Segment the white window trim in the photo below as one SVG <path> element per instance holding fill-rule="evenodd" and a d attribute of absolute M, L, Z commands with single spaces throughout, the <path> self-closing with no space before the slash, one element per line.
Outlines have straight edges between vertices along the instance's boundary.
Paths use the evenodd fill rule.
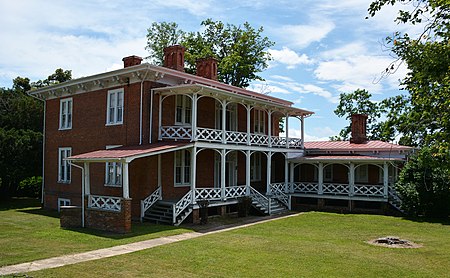
<path fill-rule="evenodd" d="M 364 164 L 359 166 L 355 169 L 355 183 L 368 183 L 368 164 Z M 365 172 L 365 176 L 362 176 L 361 172 L 361 168 L 364 167 L 366 169 Z"/>
<path fill-rule="evenodd" d="M 188 150 L 181 150 L 174 152 L 174 187 L 187 187 L 191 185 L 192 177 L 191 169 L 192 165 L 190 165 L 190 159 L 189 162 L 189 166 L 186 166 L 185 161 L 185 156 L 186 152 L 189 152 L 191 156 L 192 155 L 190 151 Z M 177 158 L 177 153 L 181 152 L 181 170 L 182 168 L 181 176 L 182 182 L 177 184 L 176 179 Z M 186 182 L 184 179 L 184 171 L 186 167 L 189 167 L 189 182 Z"/>
<path fill-rule="evenodd" d="M 61 178 L 63 174 L 61 170 L 61 162 L 62 158 L 61 156 L 62 152 L 66 152 L 69 151 L 69 155 L 66 154 L 65 158 L 66 158 L 71 155 L 72 151 L 72 148 L 68 147 L 61 147 L 63 148 L 58 148 L 58 183 L 65 183 L 70 184 L 71 182 L 71 175 L 72 171 L 71 170 L 71 166 L 67 160 L 64 160 L 63 163 L 64 163 L 66 168 L 64 169 L 70 168 L 70 170 L 68 176 L 69 177 L 64 177 L 64 179 Z M 66 176 L 66 174 L 63 175 Z"/>
<path fill-rule="evenodd" d="M 254 153 L 251 157 L 251 162 L 250 166 L 252 170 L 253 168 L 253 176 L 251 170 L 251 180 L 252 182 L 261 181 L 262 171 L 262 157 L 261 153 L 257 152 L 258 153 Z"/>
<path fill-rule="evenodd" d="M 107 109 L 106 122 L 106 126 L 119 125 L 123 124 L 124 114 L 124 91 L 123 87 L 118 89 L 110 90 L 108 91 L 107 102 Z M 110 99 L 113 94 L 116 96 L 116 100 L 119 94 L 122 94 L 122 100 L 121 104 L 122 112 L 122 117 L 120 121 L 116 118 L 118 118 L 118 113 L 117 104 L 114 108 L 114 116 L 113 121 L 109 122 L 110 116 L 110 109 L 111 111 L 110 103 Z"/>
<path fill-rule="evenodd" d="M 264 110 L 255 108 L 254 111 L 254 133 L 257 134 L 265 134 L 266 132 L 266 113 Z"/>
<path fill-rule="evenodd" d="M 57 202 L 58 200 L 57 209 L 59 213 L 60 211 L 61 206 L 70 206 L 71 204 L 71 200 L 66 198 L 58 198 Z M 63 203 L 62 205 L 60 204 Z"/>
<path fill-rule="evenodd" d="M 105 179 L 104 186 L 111 187 L 122 187 L 122 181 L 123 175 L 122 177 L 123 171 L 122 165 L 120 165 L 120 171 L 121 171 L 120 175 L 121 177 L 120 182 L 119 184 L 113 183 L 108 183 L 108 176 L 109 164 L 112 163 L 113 163 L 114 171 L 114 176 L 118 174 L 116 172 L 117 168 L 116 167 L 117 163 L 122 163 L 120 162 L 106 162 L 105 165 Z M 107 145 L 105 148 L 106 150 L 122 147 L 122 145 Z"/>
<path fill-rule="evenodd" d="M 72 129 L 73 115 L 73 99 L 71 98 L 65 98 L 60 100 L 60 104 L 59 121 L 59 130 L 68 130 Z M 67 108 L 66 114 L 65 121 L 63 121 L 63 105 L 66 105 L 66 110 Z M 70 109 L 67 109 L 68 105 L 67 105 L 70 101 Z M 70 122 L 68 119 L 70 114 Z"/>
<path fill-rule="evenodd" d="M 192 125 L 192 112 L 193 114 L 192 107 L 192 100 L 189 96 L 185 95 L 176 95 L 175 98 L 175 125 Z M 178 96 L 181 96 L 182 101 L 181 106 L 181 121 L 177 121 L 177 109 L 179 105 L 178 104 Z M 191 105 L 189 107 L 191 111 L 190 114 L 190 118 L 188 122 L 186 118 L 186 113 L 188 106 L 188 105 L 189 101 Z"/>

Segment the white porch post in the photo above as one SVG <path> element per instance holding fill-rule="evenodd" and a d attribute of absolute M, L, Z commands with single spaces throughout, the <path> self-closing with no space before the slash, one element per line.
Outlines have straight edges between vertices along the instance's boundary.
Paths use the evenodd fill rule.
<path fill-rule="evenodd" d="M 122 184 L 123 190 L 123 198 L 129 199 L 129 171 L 128 166 L 129 163 L 125 161 L 122 162 L 123 172 L 123 180 Z"/>
<path fill-rule="evenodd" d="M 290 185 L 291 183 L 290 192 L 293 193 L 294 193 L 294 173 L 295 165 L 294 163 L 290 163 Z"/>
<path fill-rule="evenodd" d="M 301 148 L 304 149 L 304 116 L 302 115 L 300 119 L 301 123 Z"/>
<path fill-rule="evenodd" d="M 197 147 L 195 146 L 193 146 L 191 156 L 191 193 L 192 191 L 191 198 L 191 204 L 195 204 L 196 202 L 195 190 L 196 188 L 196 161 Z"/>
<path fill-rule="evenodd" d="M 198 97 L 197 99 L 197 93 L 195 93 L 193 94 L 192 103 L 192 130 L 191 141 L 196 141 L 197 120 L 198 113 L 197 104 Z"/>
<path fill-rule="evenodd" d="M 247 150 L 246 153 L 246 195 L 249 196 L 250 194 L 251 179 L 250 175 L 251 159 L 251 154 L 249 150 Z"/>
<path fill-rule="evenodd" d="M 250 124 L 251 118 L 251 106 L 249 105 L 246 106 L 247 112 L 247 145 L 251 145 L 251 122 Z"/>
<path fill-rule="evenodd" d="M 158 140 L 162 140 L 161 135 L 162 116 L 162 97 L 160 93 L 159 96 L 159 101 L 158 118 Z"/>
<path fill-rule="evenodd" d="M 384 198 L 388 198 L 388 187 L 389 183 L 388 176 L 388 166 L 387 162 L 384 162 L 383 167 L 383 180 L 384 188 L 383 192 Z"/>
<path fill-rule="evenodd" d="M 284 191 L 285 193 L 289 193 L 289 163 L 287 157 L 287 152 L 285 155 L 285 180 Z"/>
<path fill-rule="evenodd" d="M 84 166 L 84 179 L 85 193 L 84 191 L 85 196 L 88 195 L 90 195 L 90 171 L 89 173 L 90 167 L 90 163 L 86 163 L 85 161 Z M 83 197 L 84 199 L 84 196 Z"/>
<path fill-rule="evenodd" d="M 318 194 L 321 195 L 323 194 L 323 163 L 321 162 L 319 162 L 318 173 Z"/>
<path fill-rule="evenodd" d="M 222 105 L 222 143 L 225 144 L 226 144 L 226 111 L 227 101 L 225 100 L 223 100 Z"/>
<path fill-rule="evenodd" d="M 270 186 L 271 182 L 271 159 L 272 153 L 270 150 L 267 154 L 266 174 L 266 195 L 270 195 L 271 194 L 271 190 Z"/>
<path fill-rule="evenodd" d="M 289 148 L 289 114 L 286 114 L 286 123 L 285 128 L 286 128 L 285 132 L 286 136 L 286 148 Z"/>
<path fill-rule="evenodd" d="M 355 177 L 355 167 L 354 163 L 350 162 L 349 173 L 350 171 L 349 178 L 349 195 L 352 196 L 354 195 Z"/>
<path fill-rule="evenodd" d="M 227 150 L 223 149 L 221 151 L 221 199 L 224 200 L 225 200 L 225 196 L 226 178 L 225 176 L 226 172 L 226 151 Z"/>
<path fill-rule="evenodd" d="M 272 115 L 273 111 L 267 111 L 268 119 L 268 141 L 269 147 L 272 147 Z"/>
<path fill-rule="evenodd" d="M 157 182 L 158 187 L 161 187 L 162 183 L 161 178 L 161 154 L 158 154 L 157 159 L 158 159 L 157 174 Z"/>

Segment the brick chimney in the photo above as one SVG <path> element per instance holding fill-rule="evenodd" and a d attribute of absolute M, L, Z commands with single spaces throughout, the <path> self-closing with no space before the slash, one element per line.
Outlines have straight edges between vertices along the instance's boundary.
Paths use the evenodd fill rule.
<path fill-rule="evenodd" d="M 170 68 L 173 69 L 184 72 L 184 57 L 185 47 L 184 47 L 180 45 L 175 45 L 164 48 L 164 67 Z"/>
<path fill-rule="evenodd" d="M 216 58 L 211 57 L 207 57 L 209 58 L 198 59 L 196 63 L 197 75 L 202 77 L 214 80 L 217 80 L 218 75 L 217 72 L 217 66 L 218 62 Z"/>
<path fill-rule="evenodd" d="M 366 132 L 366 123 L 368 116 L 364 114 L 354 114 L 352 115 L 351 116 L 351 134 L 350 143 L 361 144 L 366 142 L 367 141 Z"/>
<path fill-rule="evenodd" d="M 140 65 L 143 59 L 142 58 L 138 56 L 133 55 L 131 56 L 125 57 L 121 60 L 124 62 L 124 68 L 137 65 Z"/>

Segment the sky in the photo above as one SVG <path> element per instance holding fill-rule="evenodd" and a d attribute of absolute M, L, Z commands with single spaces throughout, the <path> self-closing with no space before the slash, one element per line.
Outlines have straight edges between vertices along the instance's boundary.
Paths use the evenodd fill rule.
<path fill-rule="evenodd" d="M 268 68 L 260 74 L 266 81 L 252 83 L 249 89 L 292 101 L 295 107 L 306 109 L 316 113 L 305 120 L 305 141 L 327 140 L 347 125 L 347 120 L 337 117 L 334 113 L 341 93 L 349 93 L 359 88 L 368 90 L 376 101 L 399 94 L 399 81 L 407 72 L 403 65 L 396 73 L 380 80 L 382 73 L 393 59 L 390 53 L 383 45 L 384 38 L 398 31 L 416 32 L 394 23 L 397 7 L 387 7 L 373 18 L 365 19 L 371 0 L 314 0 L 290 1 L 238 0 L 234 1 L 216 0 L 178 0 L 124 1 L 106 0 L 76 1 L 0 0 L 0 87 L 12 87 L 12 79 L 18 76 L 28 77 L 33 81 L 44 79 L 58 68 L 70 69 L 74 79 L 123 67 L 122 58 L 130 55 L 149 56 L 145 49 L 147 29 L 154 22 L 176 22 L 183 31 L 199 31 L 201 21 L 210 18 L 237 25 L 247 21 L 255 28 L 263 25 L 264 35 L 276 43 L 269 50 L 273 58 Z M 299 120 L 290 118 L 289 123 L 289 137 L 300 136 Z"/>

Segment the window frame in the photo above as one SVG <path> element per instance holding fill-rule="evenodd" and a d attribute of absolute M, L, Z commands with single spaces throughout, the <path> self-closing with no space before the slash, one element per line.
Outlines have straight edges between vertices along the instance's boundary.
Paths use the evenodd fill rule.
<path fill-rule="evenodd" d="M 62 147 L 58 148 L 58 183 L 62 183 L 69 184 L 71 183 L 71 166 L 67 160 L 64 160 L 65 158 L 70 157 L 72 152 L 72 148 L 70 147 Z"/>
<path fill-rule="evenodd" d="M 192 181 L 191 166 L 191 156 L 192 154 L 190 150 L 186 149 L 182 150 L 181 150 L 174 152 L 174 187 L 183 187 L 190 186 Z M 180 169 L 180 180 L 178 183 L 177 170 Z M 189 155 L 188 160 L 186 157 L 187 152 Z M 186 175 L 188 174 L 187 179 L 186 181 Z"/>
<path fill-rule="evenodd" d="M 179 95 L 175 95 L 175 125 L 192 125 L 192 99 L 187 95 L 181 94 L 177 94 Z M 190 113 L 187 115 L 188 111 Z"/>
<path fill-rule="evenodd" d="M 119 89 L 108 90 L 107 101 L 107 106 L 106 113 L 107 111 L 106 120 L 106 124 L 107 126 L 114 125 L 119 125 L 123 124 L 124 114 L 124 89 L 122 88 L 117 88 Z M 111 106 L 111 98 L 114 97 L 115 106 Z M 111 110 L 113 110 L 113 117 L 111 120 Z M 119 111 L 121 111 L 120 116 L 120 121 L 119 118 Z M 121 96 L 121 99 L 118 97 Z"/>
<path fill-rule="evenodd" d="M 260 152 L 256 152 L 250 156 L 250 178 L 251 182 L 255 182 L 263 180 L 262 179 L 262 156 Z"/>
<path fill-rule="evenodd" d="M 253 111 L 254 111 L 254 116 L 253 120 L 254 122 L 253 127 L 255 135 L 256 134 L 266 134 L 266 114 L 267 114 L 265 110 L 255 108 Z"/>
<path fill-rule="evenodd" d="M 361 164 L 363 165 L 359 165 L 355 170 L 355 183 L 368 183 L 369 174 L 368 173 L 369 169 L 368 164 Z M 362 168 L 366 169 L 365 170 L 365 172 L 361 173 L 362 172 Z M 362 174 L 364 173 L 365 175 L 363 176 Z"/>
<path fill-rule="evenodd" d="M 60 212 L 60 208 L 63 206 L 70 206 L 71 204 L 71 200 L 66 198 L 58 198 L 57 208 L 58 212 Z M 63 203 L 62 205 L 60 204 Z"/>
<path fill-rule="evenodd" d="M 59 124 L 59 130 L 68 130 L 72 129 L 73 113 L 73 98 L 65 98 L 60 100 Z M 66 110 L 63 114 L 63 110 L 64 106 Z"/>
<path fill-rule="evenodd" d="M 105 181 L 104 186 L 113 187 L 122 187 L 123 173 L 122 163 L 120 162 L 106 162 L 105 165 Z M 112 176 L 108 175 L 110 174 L 110 167 L 112 170 Z M 114 177 L 114 181 L 109 180 Z"/>
<path fill-rule="evenodd" d="M 333 168 L 334 168 L 333 164 L 328 164 L 327 166 L 326 164 L 324 168 L 323 166 L 323 181 L 326 182 L 332 182 L 334 177 L 333 174 Z M 329 174 L 329 176 L 326 175 Z M 328 170 L 329 169 L 331 170 Z"/>

